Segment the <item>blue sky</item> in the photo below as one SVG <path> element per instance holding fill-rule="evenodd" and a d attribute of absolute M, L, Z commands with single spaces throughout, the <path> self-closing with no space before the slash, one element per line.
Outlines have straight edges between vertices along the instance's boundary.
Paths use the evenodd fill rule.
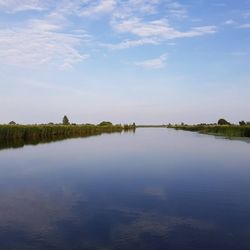
<path fill-rule="evenodd" d="M 244 0 L 134 0 L 21 0 L 0 0 L 0 123 L 6 123 L 12 120 L 21 123 L 60 122 L 63 115 L 67 114 L 71 121 L 83 123 L 110 120 L 116 123 L 133 122 L 140 123 L 213 122 L 222 116 L 235 123 L 241 119 L 250 120 L 250 0 Z"/>

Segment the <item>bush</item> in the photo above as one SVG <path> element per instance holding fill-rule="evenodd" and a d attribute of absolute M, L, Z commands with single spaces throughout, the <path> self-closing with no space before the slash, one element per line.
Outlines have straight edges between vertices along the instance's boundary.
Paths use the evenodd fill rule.
<path fill-rule="evenodd" d="M 70 124 L 69 121 L 68 117 L 66 115 L 64 116 L 62 121 L 63 125 L 69 125 Z"/>
<path fill-rule="evenodd" d="M 218 125 L 231 125 L 228 121 L 222 118 L 218 120 Z"/>
<path fill-rule="evenodd" d="M 246 122 L 245 121 L 241 121 L 240 120 L 239 125 L 242 126 L 246 125 Z"/>
<path fill-rule="evenodd" d="M 97 125 L 102 126 L 112 126 L 113 124 L 111 122 L 107 121 L 103 121 Z"/>

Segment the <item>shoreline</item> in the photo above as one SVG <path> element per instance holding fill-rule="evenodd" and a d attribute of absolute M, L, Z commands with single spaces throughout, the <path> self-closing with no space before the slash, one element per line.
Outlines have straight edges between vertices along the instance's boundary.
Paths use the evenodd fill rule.
<path fill-rule="evenodd" d="M 26 145 L 36 145 L 42 143 L 49 143 L 55 141 L 59 141 L 67 139 L 76 138 L 80 138 L 94 136 L 111 133 L 120 133 L 130 131 L 135 131 L 136 127 L 132 125 L 107 125 L 103 126 L 99 125 L 0 125 L 0 149 L 13 148 L 17 148 L 22 147 Z"/>
<path fill-rule="evenodd" d="M 193 132 L 197 132 L 203 134 L 218 136 L 222 136 L 229 139 L 232 138 L 239 138 L 243 139 L 246 138 L 250 138 L 250 125 L 246 125 L 242 126 L 238 125 L 168 125 L 167 128 L 171 128 L 177 130 L 181 130 Z"/>

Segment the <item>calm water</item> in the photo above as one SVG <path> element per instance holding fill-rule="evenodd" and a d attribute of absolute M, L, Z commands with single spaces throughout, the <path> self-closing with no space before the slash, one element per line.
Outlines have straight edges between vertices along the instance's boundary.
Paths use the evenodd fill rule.
<path fill-rule="evenodd" d="M 221 138 L 193 133 L 156 128 L 158 129 L 137 129 L 136 133 L 112 134 L 80 139 L 75 139 L 35 146 L 0 151 L 0 249 L 104 249 L 130 249 L 143 250 L 174 249 L 223 250 L 250 249 L 250 143 L 239 141 L 232 141 Z"/>

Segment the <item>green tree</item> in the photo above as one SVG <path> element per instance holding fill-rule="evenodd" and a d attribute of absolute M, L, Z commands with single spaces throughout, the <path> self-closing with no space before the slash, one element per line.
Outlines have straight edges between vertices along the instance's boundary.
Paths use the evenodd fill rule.
<path fill-rule="evenodd" d="M 62 121 L 63 125 L 69 125 L 70 123 L 68 117 L 66 115 L 64 116 Z"/>
<path fill-rule="evenodd" d="M 246 122 L 243 120 L 239 122 L 239 125 L 242 126 L 246 125 Z"/>
<path fill-rule="evenodd" d="M 222 118 L 218 120 L 218 125 L 230 125 L 230 123 L 226 120 Z"/>
<path fill-rule="evenodd" d="M 8 123 L 10 124 L 8 125 L 16 125 L 16 122 L 12 121 Z"/>
<path fill-rule="evenodd" d="M 99 126 L 112 126 L 113 124 L 111 122 L 107 121 L 101 121 L 103 122 L 99 123 Z"/>

